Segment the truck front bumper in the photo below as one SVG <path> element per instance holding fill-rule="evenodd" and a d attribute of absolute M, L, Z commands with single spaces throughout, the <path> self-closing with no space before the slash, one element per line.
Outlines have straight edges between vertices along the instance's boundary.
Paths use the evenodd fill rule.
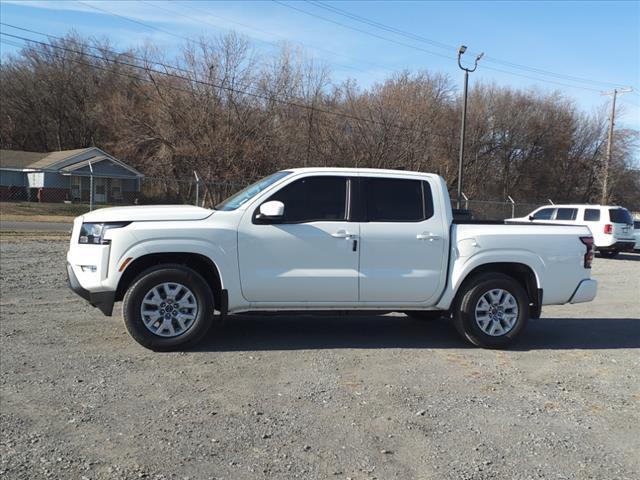
<path fill-rule="evenodd" d="M 67 262 L 67 272 L 69 288 L 75 293 L 90 303 L 91 305 L 100 309 L 104 315 L 111 316 L 115 299 L 115 291 L 95 292 L 90 292 L 82 287 L 79 282 L 70 264 Z"/>
<path fill-rule="evenodd" d="M 593 279 L 586 279 L 581 281 L 570 300 L 569 303 L 573 304 L 578 303 L 590 302 L 595 298 L 597 291 L 597 281 Z"/>

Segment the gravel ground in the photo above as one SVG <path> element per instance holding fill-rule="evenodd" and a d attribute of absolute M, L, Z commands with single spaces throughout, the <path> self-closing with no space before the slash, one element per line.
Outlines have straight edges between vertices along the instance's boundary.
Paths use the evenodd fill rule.
<path fill-rule="evenodd" d="M 117 479 L 121 478 L 194 479 L 334 478 L 341 479 L 639 479 L 640 471 L 640 255 L 625 255 L 616 260 L 596 259 L 593 272 L 601 286 L 597 300 L 589 304 L 547 308 L 541 320 L 531 322 L 522 340 L 510 351 L 489 351 L 466 346 L 447 322 L 420 323 L 401 316 L 241 316 L 229 318 L 223 327 L 212 332 L 197 351 L 162 354 L 146 351 L 127 336 L 117 307 L 114 317 L 106 318 L 66 289 L 63 265 L 67 242 L 27 240 L 7 236 L 0 244 L 1 263 L 0 478 Z"/>

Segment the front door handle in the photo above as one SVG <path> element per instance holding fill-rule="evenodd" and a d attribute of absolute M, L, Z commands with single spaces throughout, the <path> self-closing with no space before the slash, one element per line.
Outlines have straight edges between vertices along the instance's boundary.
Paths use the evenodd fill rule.
<path fill-rule="evenodd" d="M 441 236 L 431 233 L 424 232 L 420 234 L 415 235 L 418 240 L 427 240 L 431 241 L 440 240 Z"/>
<path fill-rule="evenodd" d="M 357 237 L 357 235 L 351 233 L 345 230 L 339 230 L 339 231 L 332 233 L 331 234 L 332 237 L 340 239 L 351 239 Z"/>

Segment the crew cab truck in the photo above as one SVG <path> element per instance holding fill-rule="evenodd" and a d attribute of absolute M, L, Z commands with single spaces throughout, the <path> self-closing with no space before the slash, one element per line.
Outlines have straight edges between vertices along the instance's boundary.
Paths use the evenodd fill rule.
<path fill-rule="evenodd" d="M 587 227 L 577 226 L 454 222 L 445 180 L 436 175 L 394 170 L 322 168 L 303 168 L 277 172 L 240 191 L 211 210 L 192 206 L 142 206 L 98 209 L 75 219 L 66 262 L 70 288 L 109 316 L 116 301 L 123 301 L 123 318 L 130 335 L 143 346 L 158 351 L 181 349 L 198 342 L 219 316 L 247 312 L 278 311 L 338 311 L 405 312 L 420 319 L 448 315 L 461 335 L 475 345 L 492 348 L 505 347 L 522 333 L 529 318 L 538 318 L 543 305 L 588 302 L 596 296 L 597 282 L 590 277 L 594 241 Z"/>

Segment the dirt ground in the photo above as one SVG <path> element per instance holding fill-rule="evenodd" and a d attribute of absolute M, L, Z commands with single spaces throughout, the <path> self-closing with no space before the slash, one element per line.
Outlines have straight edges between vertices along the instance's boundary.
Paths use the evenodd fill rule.
<path fill-rule="evenodd" d="M 423 323 L 400 316 L 231 316 L 223 327 L 212 332 L 198 350 L 166 354 L 152 353 L 137 345 L 126 333 L 117 307 L 114 317 L 104 317 L 67 289 L 64 273 L 66 241 L 6 236 L 0 241 L 1 294 L 0 351 L 0 479 L 126 479 L 293 479 L 639 479 L 640 471 L 640 255 L 622 255 L 616 260 L 596 259 L 593 271 L 601 286 L 595 303 L 546 308 L 543 319 L 531 322 L 521 341 L 509 351 L 488 351 L 467 346 L 446 321 Z"/>

